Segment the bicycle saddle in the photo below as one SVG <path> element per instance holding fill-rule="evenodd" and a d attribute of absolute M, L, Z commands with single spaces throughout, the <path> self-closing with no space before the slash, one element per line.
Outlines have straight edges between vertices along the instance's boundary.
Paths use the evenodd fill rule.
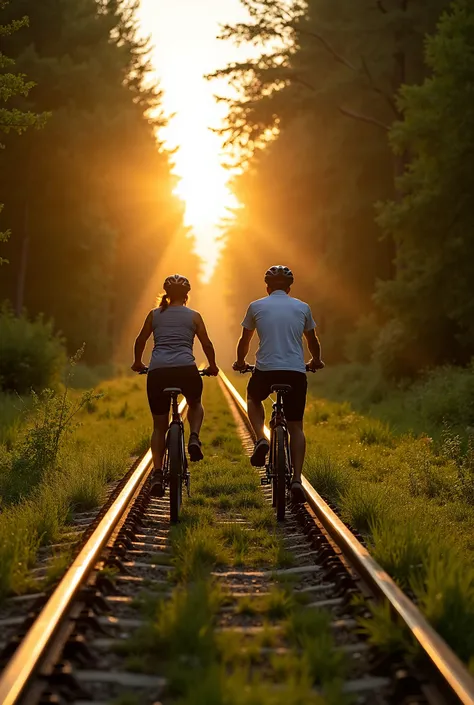
<path fill-rule="evenodd" d="M 271 386 L 271 392 L 279 392 L 284 393 L 282 394 L 288 393 L 292 390 L 292 386 L 287 384 L 275 384 Z"/>
<path fill-rule="evenodd" d="M 173 394 L 182 394 L 182 390 L 179 388 L 166 388 L 162 391 L 164 391 L 164 393 Z"/>

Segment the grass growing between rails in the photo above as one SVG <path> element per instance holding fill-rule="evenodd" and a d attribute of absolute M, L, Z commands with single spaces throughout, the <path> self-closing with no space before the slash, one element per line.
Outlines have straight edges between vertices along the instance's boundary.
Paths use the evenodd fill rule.
<path fill-rule="evenodd" d="M 0 446 L 0 599 L 11 593 L 20 593 L 32 586 L 27 572 L 34 563 L 39 547 L 58 542 L 67 529 L 74 512 L 90 510 L 104 501 L 107 484 L 123 475 L 131 464 L 131 457 L 144 447 L 145 429 L 149 430 L 150 424 L 143 379 L 122 378 L 104 383 L 92 393 L 85 393 L 74 390 L 42 393 L 22 416 L 22 420 L 11 443 Z"/>
<path fill-rule="evenodd" d="M 474 660 L 474 444 L 466 442 L 454 432 L 444 429 L 437 441 L 426 436 L 396 435 L 386 422 L 361 416 L 353 411 L 347 403 L 339 404 L 310 397 L 306 420 L 309 449 L 305 472 L 308 479 L 321 495 L 336 505 L 341 516 L 350 526 L 366 535 L 371 553 L 400 585 L 416 597 L 420 607 L 433 625 L 467 664 Z M 376 610 L 376 618 L 365 625 L 373 641 L 386 650 L 404 646 L 384 625 L 387 620 L 383 610 Z"/>
<path fill-rule="evenodd" d="M 167 599 L 158 594 L 146 596 L 143 609 L 148 620 L 146 626 L 137 632 L 125 647 L 130 668 L 164 675 L 168 681 L 168 696 L 181 705 L 333 705 L 349 702 L 341 693 L 341 684 L 346 672 L 346 661 L 335 648 L 327 614 L 309 610 L 299 603 L 285 584 L 276 582 L 268 595 L 237 597 L 227 592 L 213 575 L 215 571 L 244 568 L 270 570 L 291 565 L 291 556 L 285 551 L 272 509 L 264 501 L 257 474 L 243 454 L 232 416 L 215 381 L 205 381 L 206 420 L 203 435 L 205 462 L 192 466 L 192 497 L 185 502 L 181 523 L 172 529 L 171 540 L 173 552 L 172 597 Z M 263 629 L 252 636 L 220 629 L 223 612 L 238 619 L 250 618 Z M 289 651 L 283 655 L 270 655 L 261 649 L 285 644 Z M 232 520 L 244 518 L 250 523 L 242 524 Z"/>

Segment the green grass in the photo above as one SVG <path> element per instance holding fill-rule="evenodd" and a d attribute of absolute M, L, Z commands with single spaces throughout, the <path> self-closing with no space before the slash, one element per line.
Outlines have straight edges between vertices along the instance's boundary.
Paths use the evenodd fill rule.
<path fill-rule="evenodd" d="M 147 619 L 145 626 L 126 645 L 130 667 L 164 675 L 169 683 L 166 696 L 180 704 L 252 705 L 309 704 L 324 705 L 344 703 L 339 686 L 345 668 L 343 655 L 335 658 L 327 616 L 320 620 L 317 638 L 310 636 L 310 626 L 303 645 L 288 628 L 289 654 L 277 660 L 262 654 L 262 649 L 277 646 L 287 625 L 295 623 L 302 608 L 282 582 L 266 594 L 240 598 L 224 594 L 212 572 L 219 568 L 260 567 L 270 570 L 293 564 L 293 556 L 285 550 L 272 509 L 264 503 L 258 475 L 243 454 L 230 411 L 222 404 L 223 397 L 215 382 L 207 382 L 205 400 L 208 421 L 202 435 L 205 461 L 191 467 L 191 499 L 186 498 L 180 524 L 172 528 L 171 539 L 174 588 L 171 599 L 147 598 L 142 610 Z M 264 625 L 263 631 L 249 637 L 237 633 L 216 631 L 219 609 L 224 606 L 235 614 Z M 327 663 L 332 668 L 327 677 L 322 675 Z M 313 690 L 316 684 L 323 688 L 320 696 Z M 246 519 L 247 525 L 232 520 L 237 517 Z M 311 613 L 309 618 L 312 625 L 319 618 Z M 275 627 L 279 621 L 283 628 L 278 631 Z"/>
<path fill-rule="evenodd" d="M 462 623 L 470 624 L 472 612 L 472 577 L 474 569 L 474 507 L 470 491 L 474 466 L 472 453 L 461 436 L 448 428 L 440 431 L 438 440 L 422 435 L 400 434 L 385 422 L 358 414 L 348 405 L 317 399 L 310 395 L 307 416 L 325 419 L 306 427 L 310 448 L 305 474 L 318 492 L 336 505 L 344 521 L 366 536 L 372 554 L 400 585 L 418 594 L 422 609 L 433 624 L 464 660 L 469 663 L 474 654 L 474 645 Z M 384 630 L 383 613 L 378 611 L 372 627 L 380 639 Z M 401 643 L 396 634 L 384 636 L 388 643 Z M 456 566 L 463 564 L 465 576 L 462 580 Z"/>
<path fill-rule="evenodd" d="M 49 442 L 48 417 L 41 429 L 42 436 L 35 430 L 33 411 L 29 409 L 16 417 L 17 428 L 9 444 L 0 445 L 0 499 L 2 510 L 0 517 L 0 600 L 10 593 L 21 593 L 29 588 L 28 571 L 34 563 L 39 546 L 59 542 L 75 512 L 89 510 L 100 505 L 104 500 L 107 484 L 123 475 L 129 467 L 146 428 L 150 425 L 143 380 L 123 378 L 101 384 L 101 398 L 92 400 L 77 415 L 77 423 L 60 444 L 59 451 L 49 467 L 38 462 L 40 473 L 33 476 L 27 471 L 32 462 L 43 457 L 38 451 L 45 438 Z M 72 390 L 69 397 L 74 401 L 81 399 L 81 393 Z M 109 418 L 104 417 L 104 410 L 110 411 Z"/>

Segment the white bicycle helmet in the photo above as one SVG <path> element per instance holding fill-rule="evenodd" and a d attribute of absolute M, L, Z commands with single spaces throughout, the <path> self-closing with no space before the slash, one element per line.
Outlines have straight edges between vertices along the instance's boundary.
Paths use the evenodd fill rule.
<path fill-rule="evenodd" d="M 294 281 L 294 277 L 292 272 L 287 266 L 279 265 L 274 265 L 267 270 L 265 274 L 265 283 L 270 284 L 277 282 L 287 283 L 289 287 Z"/>
<path fill-rule="evenodd" d="M 177 287 L 181 287 L 187 291 L 191 291 L 191 286 L 189 280 L 185 277 L 179 274 L 175 274 L 168 277 L 166 279 L 163 286 L 164 290 L 168 293 L 168 290 Z"/>

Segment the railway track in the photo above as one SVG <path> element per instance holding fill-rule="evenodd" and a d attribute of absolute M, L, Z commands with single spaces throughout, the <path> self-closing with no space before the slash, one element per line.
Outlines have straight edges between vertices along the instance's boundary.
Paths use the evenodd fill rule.
<path fill-rule="evenodd" d="M 248 608 L 248 601 L 262 599 L 284 587 L 309 615 L 324 612 L 336 650 L 347 663 L 346 675 L 340 687 L 340 701 L 373 704 L 474 703 L 474 682 L 461 662 L 429 625 L 412 602 L 400 590 L 305 479 L 308 502 L 305 507 L 293 508 L 284 524 L 276 531 L 291 565 L 277 568 L 234 566 L 214 567 L 212 579 L 226 597 L 216 613 L 215 634 L 239 638 L 239 649 L 253 651 L 252 668 L 267 679 L 275 658 L 302 649 L 297 637 L 289 635 L 283 619 L 274 619 L 269 627 L 257 610 Z M 168 499 L 150 498 L 148 478 L 152 468 L 150 451 L 127 474 L 104 507 L 87 528 L 70 567 L 50 595 L 40 595 L 35 603 L 26 597 L 23 604 L 29 605 L 27 618 L 10 639 L 1 656 L 4 669 L 0 679 L 0 705 L 62 703 L 103 705 L 112 702 L 124 692 L 135 692 L 138 703 L 176 702 L 164 672 L 138 673 L 130 669 L 119 647 L 144 626 L 144 618 L 136 604 L 136 597 L 146 586 L 160 587 L 163 600 L 170 598 L 173 591 L 172 541 L 168 511 Z M 411 633 L 423 655 L 416 672 L 399 658 L 383 656 L 371 648 L 358 629 L 358 616 L 369 614 L 368 605 L 371 600 L 384 600 Z M 221 374 L 219 381 L 246 451 L 253 445 L 244 402 L 227 377 Z M 244 532 L 253 528 L 249 519 L 234 508 L 216 513 L 216 526 L 236 526 Z M 261 488 L 269 502 L 271 488 Z M 314 692 L 323 691 L 321 684 L 316 682 Z M 286 702 L 283 688 L 281 702 Z"/>

